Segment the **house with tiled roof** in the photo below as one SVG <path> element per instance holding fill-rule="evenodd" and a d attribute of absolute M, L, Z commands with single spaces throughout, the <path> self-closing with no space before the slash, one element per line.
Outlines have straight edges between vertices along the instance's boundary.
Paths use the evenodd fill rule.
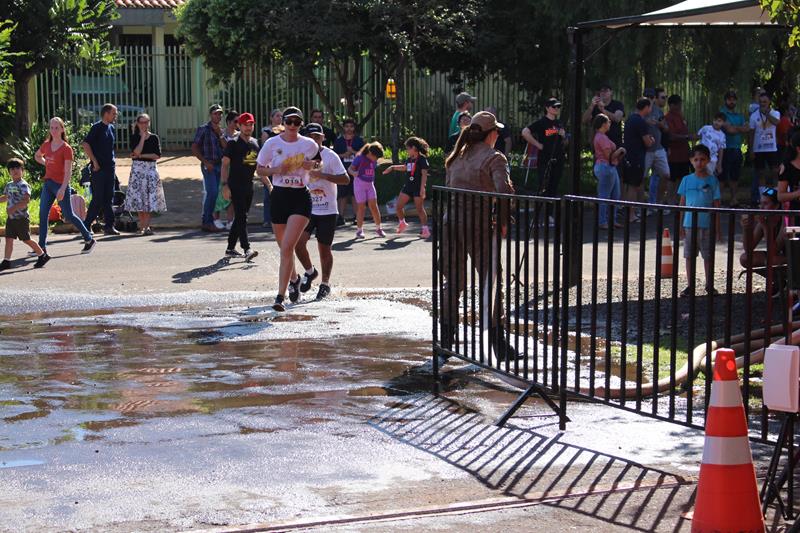
<path fill-rule="evenodd" d="M 213 96 L 207 86 L 208 75 L 200 60 L 188 57 L 180 47 L 175 37 L 177 25 L 173 10 L 185 0 L 115 0 L 120 17 L 113 22 L 110 41 L 125 61 L 125 66 L 116 74 L 99 74 L 88 69 L 54 70 L 37 77 L 34 115 L 40 119 L 61 114 L 74 123 L 83 124 L 95 121 L 100 108 L 105 101 L 115 103 L 121 112 L 117 123 L 126 125 L 142 112 L 150 113 L 153 125 L 167 145 L 185 149 L 190 142 L 196 126 L 205 119 L 203 110 Z M 120 146 L 126 146 L 126 128 L 117 128 L 121 131 Z"/>

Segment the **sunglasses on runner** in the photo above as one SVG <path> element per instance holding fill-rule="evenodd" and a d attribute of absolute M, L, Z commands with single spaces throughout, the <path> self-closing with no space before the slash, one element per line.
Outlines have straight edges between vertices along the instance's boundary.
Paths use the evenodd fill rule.
<path fill-rule="evenodd" d="M 292 126 L 296 126 L 298 127 L 302 125 L 302 120 L 298 118 L 289 117 L 291 118 L 287 118 L 284 122 L 285 125 Z"/>

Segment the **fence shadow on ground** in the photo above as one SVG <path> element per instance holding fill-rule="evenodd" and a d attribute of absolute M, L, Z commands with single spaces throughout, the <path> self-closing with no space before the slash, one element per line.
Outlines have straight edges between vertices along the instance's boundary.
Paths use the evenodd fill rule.
<path fill-rule="evenodd" d="M 650 467 L 625 459 L 561 441 L 561 432 L 551 437 L 530 430 L 517 428 L 501 428 L 491 425 L 482 415 L 451 400 L 426 394 L 417 394 L 393 403 L 370 420 L 371 426 L 389 436 L 430 454 L 469 474 L 485 486 L 506 496 L 553 505 L 558 505 L 613 525 L 640 531 L 677 531 L 689 524 L 670 512 L 683 503 L 690 506 L 694 480 L 688 477 Z"/>

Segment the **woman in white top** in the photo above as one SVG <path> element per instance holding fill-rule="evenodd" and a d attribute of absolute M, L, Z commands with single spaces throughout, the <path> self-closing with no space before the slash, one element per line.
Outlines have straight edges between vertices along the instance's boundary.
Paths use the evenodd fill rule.
<path fill-rule="evenodd" d="M 261 148 L 257 161 L 257 172 L 265 186 L 270 187 L 271 201 L 271 222 L 281 254 L 278 291 L 273 307 L 277 311 L 285 311 L 284 299 L 288 287 L 290 302 L 296 302 L 299 297 L 300 276 L 296 273 L 294 261 L 294 249 L 311 216 L 312 208 L 312 200 L 306 184 L 308 171 L 315 166 L 314 159 L 319 159 L 319 148 L 315 140 L 299 135 L 299 131 L 303 124 L 303 114 L 297 107 L 289 107 L 283 111 L 283 123 L 285 130 L 279 135 L 268 139 Z"/>

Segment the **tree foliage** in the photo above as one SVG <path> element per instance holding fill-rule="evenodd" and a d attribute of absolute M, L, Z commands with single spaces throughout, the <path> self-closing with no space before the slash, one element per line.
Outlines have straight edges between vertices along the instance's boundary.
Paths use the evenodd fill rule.
<path fill-rule="evenodd" d="M 256 62 L 266 66 L 272 61 L 287 62 L 315 91 L 336 121 L 330 87 L 321 76 L 320 66 L 329 65 L 344 96 L 346 113 L 364 125 L 383 102 L 383 94 L 368 90 L 374 81 L 394 76 L 402 84 L 397 74 L 412 60 L 424 65 L 443 55 L 452 54 L 469 41 L 477 11 L 474 7 L 478 1 L 416 0 L 400 3 L 387 0 L 291 0 L 270 4 L 268 8 L 256 0 L 188 0 L 176 13 L 179 23 L 178 36 L 192 55 L 200 56 L 218 81 L 238 72 L 247 64 Z M 365 56 L 373 70 L 364 76 L 358 67 Z M 358 117 L 355 112 L 357 101 L 367 101 L 366 112 Z"/>
<path fill-rule="evenodd" d="M 800 2 L 797 0 L 760 0 L 761 6 L 769 13 L 772 20 L 791 28 L 788 43 L 789 47 L 796 47 L 800 42 Z"/>
<path fill-rule="evenodd" d="M 14 83 L 16 102 L 16 127 L 18 135 L 26 135 L 30 128 L 28 116 L 28 84 L 34 76 L 52 68 L 76 65 L 83 60 L 92 68 L 104 71 L 119 67 L 122 61 L 111 48 L 107 38 L 113 20 L 118 17 L 114 0 L 11 0 L 5 15 L 16 23 L 10 34 L 7 60 L 10 64 L 8 70 Z"/>

